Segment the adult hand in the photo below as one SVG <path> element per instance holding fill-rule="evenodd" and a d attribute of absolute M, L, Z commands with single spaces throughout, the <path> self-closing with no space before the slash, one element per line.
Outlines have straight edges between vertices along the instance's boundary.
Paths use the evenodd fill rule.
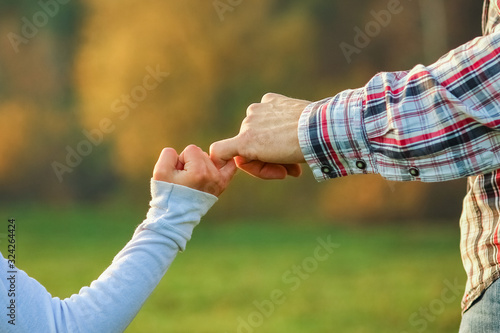
<path fill-rule="evenodd" d="M 301 170 L 299 163 L 305 162 L 299 143 L 297 131 L 299 118 L 303 111 L 311 102 L 303 100 L 294 99 L 278 94 L 269 93 L 264 95 L 260 103 L 253 104 L 248 107 L 246 117 L 243 121 L 238 135 L 232 138 L 213 143 L 210 148 L 210 156 L 216 165 L 222 165 L 233 158 L 239 168 L 252 175 L 264 179 L 283 179 L 288 175 L 296 177 L 300 176 Z"/>
<path fill-rule="evenodd" d="M 230 159 L 216 167 L 208 155 L 195 145 L 189 145 L 179 156 L 173 148 L 164 148 L 153 171 L 153 179 L 185 186 L 218 196 L 225 190 L 236 170 L 236 166 L 234 161 Z"/>

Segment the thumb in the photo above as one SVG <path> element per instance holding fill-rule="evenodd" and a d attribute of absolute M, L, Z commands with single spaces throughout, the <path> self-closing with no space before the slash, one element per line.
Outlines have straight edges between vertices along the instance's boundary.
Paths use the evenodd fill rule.
<path fill-rule="evenodd" d="M 232 158 L 239 155 L 238 144 L 239 144 L 237 135 L 236 137 L 215 142 L 210 147 L 210 157 L 215 166 L 219 169 L 225 166 L 228 161 L 232 160 Z"/>

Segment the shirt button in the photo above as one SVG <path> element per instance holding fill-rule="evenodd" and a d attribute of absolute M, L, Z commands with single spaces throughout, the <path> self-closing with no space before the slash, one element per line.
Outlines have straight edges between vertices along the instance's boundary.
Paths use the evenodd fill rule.
<path fill-rule="evenodd" d="M 356 167 L 361 170 L 365 170 L 367 167 L 367 166 L 366 162 L 362 160 L 358 160 L 357 162 L 356 160 Z"/>
<path fill-rule="evenodd" d="M 327 166 L 323 166 L 322 165 L 321 170 L 324 174 L 330 174 L 332 171 L 331 167 Z"/>
<path fill-rule="evenodd" d="M 417 177 L 420 176 L 420 172 L 418 168 L 412 167 L 414 168 L 410 168 L 409 171 L 409 172 L 413 177 Z"/>

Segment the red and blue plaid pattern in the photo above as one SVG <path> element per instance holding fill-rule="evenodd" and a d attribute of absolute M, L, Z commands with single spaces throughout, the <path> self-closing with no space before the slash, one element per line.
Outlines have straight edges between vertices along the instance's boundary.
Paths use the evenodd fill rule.
<path fill-rule="evenodd" d="M 418 65 L 409 71 L 377 74 L 363 88 L 345 91 L 333 97 L 311 104 L 302 114 L 299 125 L 299 138 L 303 152 L 316 178 L 322 180 L 355 174 L 378 173 L 388 180 L 407 181 L 440 182 L 469 176 L 469 190 L 465 199 L 461 223 L 461 252 L 468 280 L 462 306 L 465 311 L 493 281 L 500 277 L 500 174 L 496 171 L 500 166 L 500 0 L 491 3 L 487 0 L 485 4 L 485 20 L 483 24 L 485 34 L 450 52 L 430 66 Z"/>

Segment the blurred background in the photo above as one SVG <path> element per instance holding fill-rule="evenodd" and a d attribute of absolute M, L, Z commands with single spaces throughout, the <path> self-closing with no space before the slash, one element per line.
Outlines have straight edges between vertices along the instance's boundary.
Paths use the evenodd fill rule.
<path fill-rule="evenodd" d="M 356 27 L 365 30 L 365 25 L 375 20 L 372 12 L 387 11 L 389 0 L 332 1 L 252 0 L 233 5 L 223 1 L 144 1 L 111 2 L 71 0 L 64 4 L 41 6 L 38 2 L 3 0 L 0 5 L 2 43 L 0 49 L 0 197 L 2 201 L 31 201 L 53 203 L 83 202 L 104 203 L 121 199 L 142 207 L 147 200 L 145 193 L 152 168 L 162 147 L 171 146 L 180 151 L 192 142 L 207 150 L 211 142 L 237 134 L 247 106 L 269 91 L 314 101 L 334 95 L 344 89 L 361 87 L 378 71 L 408 70 L 418 63 L 430 64 L 449 49 L 480 35 L 481 1 L 403 1 L 384 27 L 360 49 L 355 46 Z M 222 216 L 316 215 L 330 220 L 355 219 L 369 222 L 382 219 L 457 218 L 464 189 L 463 182 L 434 185 L 388 183 L 378 176 L 344 179 L 317 185 L 307 167 L 303 179 L 281 182 L 262 182 L 240 174 L 220 205 Z M 148 73 L 147 67 L 165 73 L 153 90 L 139 89 Z M 95 144 L 86 145 L 85 131 L 94 132 Z M 112 122 L 107 132 L 100 131 L 103 118 Z M 342 43 L 348 44 L 359 51 L 343 52 Z"/>
<path fill-rule="evenodd" d="M 265 92 L 273 92 L 313 101 L 332 96 L 345 89 L 362 87 L 376 72 L 407 70 L 420 63 L 430 64 L 451 49 L 481 34 L 481 1 L 451 0 L 359 0 L 353 1 L 287 0 L 143 1 L 53 0 L 31 1 L 1 0 L 0 5 L 0 202 L 3 217 L 14 216 L 25 220 L 24 247 L 26 269 L 45 284 L 52 286 L 54 293 L 69 294 L 88 280 L 71 279 L 72 269 L 63 270 L 73 282 L 64 290 L 59 281 L 51 281 L 50 271 L 30 258 L 30 251 L 50 241 L 59 250 L 44 257 L 44 263 L 63 261 L 59 246 L 72 247 L 61 239 L 72 236 L 80 247 L 68 252 L 73 256 L 82 255 L 81 262 L 91 281 L 130 236 L 131 226 L 140 222 L 149 199 L 149 180 L 159 152 L 167 145 L 181 151 L 187 144 L 195 143 L 207 151 L 211 142 L 236 135 L 248 105 L 258 101 Z M 320 235 L 331 228 L 372 227 L 384 225 L 380 244 L 391 244 L 398 249 L 413 244 L 410 235 L 423 235 L 433 228 L 445 228 L 449 240 L 438 239 L 426 250 L 434 254 L 445 247 L 453 267 L 434 282 L 438 295 L 444 278 L 463 280 L 458 253 L 458 222 L 466 180 L 435 184 L 387 182 L 379 176 L 348 177 L 318 184 L 306 166 L 303 178 L 284 181 L 262 181 L 240 173 L 207 218 L 216 225 L 248 246 L 249 259 L 260 239 L 247 230 L 254 223 L 293 227 L 263 231 L 272 235 L 284 235 L 292 229 L 298 232 L 306 225 Z M 108 241 L 91 227 L 120 234 L 115 228 L 123 228 L 123 235 L 105 255 L 94 253 L 103 266 L 84 265 L 84 258 L 96 243 Z M 351 228 L 338 243 L 367 244 L 365 238 Z M 403 329 L 412 310 L 433 299 L 424 295 L 423 300 L 409 305 L 398 320 Z M 450 331 L 456 328 L 459 315 L 458 300 L 451 312 Z M 203 237 L 218 235 L 200 232 L 198 247 L 204 248 Z M 415 273 L 430 270 L 424 259 Z M 343 332 L 373 332 L 366 327 Z M 243 297 L 242 303 L 251 308 L 253 304 Z M 443 267 L 443 261 L 435 260 L 432 265 Z M 241 225 L 241 230 L 233 231 L 235 223 Z M 277 259 L 285 255 L 276 248 Z M 193 331 L 210 332 L 206 327 Z"/>

